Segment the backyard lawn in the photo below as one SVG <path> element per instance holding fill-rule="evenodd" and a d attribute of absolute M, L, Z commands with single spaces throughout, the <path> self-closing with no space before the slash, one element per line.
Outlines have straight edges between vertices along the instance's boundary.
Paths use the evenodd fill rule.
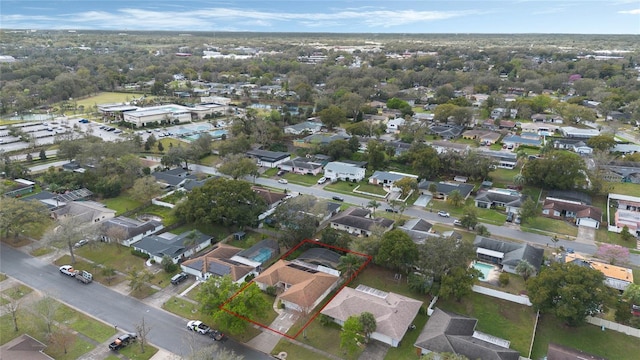
<path fill-rule="evenodd" d="M 527 357 L 532 337 L 535 320 L 535 313 L 532 308 L 503 300 L 475 293 L 473 293 L 463 298 L 460 303 L 453 300 L 438 300 L 435 306 L 442 309 L 469 316 L 478 319 L 477 330 L 510 341 L 512 349 L 519 351 L 521 355 Z"/>
<path fill-rule="evenodd" d="M 611 330 L 602 331 L 600 327 L 588 324 L 578 327 L 568 327 L 551 315 L 544 314 L 541 318 L 539 322 L 531 359 L 539 359 L 546 355 L 549 342 L 579 349 L 588 353 L 609 359 L 624 360 L 633 360 L 637 359 L 640 352 L 640 341 L 636 338 Z M 525 352 L 520 355 L 527 355 Z"/>
<path fill-rule="evenodd" d="M 121 214 L 139 207 L 142 205 L 141 203 L 132 199 L 128 194 L 124 193 L 117 197 L 113 198 L 105 199 L 100 202 L 104 203 L 109 209 L 112 209 L 116 211 L 116 216 L 121 215 Z"/>
<path fill-rule="evenodd" d="M 494 183 L 493 186 L 496 187 L 503 187 L 508 184 L 513 184 L 513 180 L 515 175 L 517 175 L 520 171 L 517 169 L 510 169 L 498 168 L 497 170 L 491 171 L 489 175 Z"/>
<path fill-rule="evenodd" d="M 637 196 L 640 194 L 640 186 L 639 184 L 627 183 L 608 183 L 613 186 L 609 193 L 612 193 L 624 195 Z"/>

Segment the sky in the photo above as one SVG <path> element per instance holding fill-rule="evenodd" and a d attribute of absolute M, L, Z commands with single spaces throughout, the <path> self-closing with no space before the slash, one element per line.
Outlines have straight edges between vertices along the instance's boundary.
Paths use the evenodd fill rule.
<path fill-rule="evenodd" d="M 245 0 L 230 0 L 224 1 L 204 0 L 1 0 L 0 5 L 0 29 L 101 30 L 130 31 L 142 30 L 178 31 L 289 32 L 371 33 L 553 33 L 578 34 L 640 34 L 640 0 L 452 0 L 444 1 L 422 0 Z"/>

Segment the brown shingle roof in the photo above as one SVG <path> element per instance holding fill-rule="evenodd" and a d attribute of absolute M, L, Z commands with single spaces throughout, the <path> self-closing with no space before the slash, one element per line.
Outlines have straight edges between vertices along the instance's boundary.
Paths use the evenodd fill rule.
<path fill-rule="evenodd" d="M 279 297 L 282 299 L 297 304 L 303 308 L 308 308 L 338 280 L 337 276 L 321 272 L 309 272 L 290 266 L 291 262 L 284 260 L 280 260 L 255 278 L 254 281 L 260 283 L 270 286 L 274 286 L 282 282 L 291 286 Z"/>

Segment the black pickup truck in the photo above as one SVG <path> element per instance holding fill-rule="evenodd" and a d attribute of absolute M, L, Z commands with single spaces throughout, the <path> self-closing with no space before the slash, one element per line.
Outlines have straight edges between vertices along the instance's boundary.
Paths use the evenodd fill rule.
<path fill-rule="evenodd" d="M 109 345 L 109 349 L 113 351 L 116 351 L 130 344 L 131 343 L 136 341 L 137 337 L 135 334 L 126 334 L 119 336 L 116 340 Z"/>

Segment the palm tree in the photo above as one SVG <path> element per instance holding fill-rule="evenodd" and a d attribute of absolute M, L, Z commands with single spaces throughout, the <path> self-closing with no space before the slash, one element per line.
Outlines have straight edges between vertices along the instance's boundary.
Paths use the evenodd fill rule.
<path fill-rule="evenodd" d="M 457 207 L 461 206 L 464 202 L 464 198 L 458 190 L 454 190 L 449 194 L 448 198 L 448 202 L 454 206 Z"/>
<path fill-rule="evenodd" d="M 380 203 L 375 200 L 370 200 L 367 205 L 369 207 L 373 209 L 373 216 L 375 219 L 375 213 L 376 209 L 382 205 L 381 203 Z"/>
<path fill-rule="evenodd" d="M 362 261 L 360 257 L 356 255 L 352 254 L 348 254 L 341 257 L 337 268 L 345 279 L 349 279 L 354 276 L 356 272 L 360 266 Z"/>
<path fill-rule="evenodd" d="M 518 264 L 515 269 L 517 273 L 521 275 L 525 281 L 531 276 L 536 273 L 535 272 L 535 268 L 526 260 L 521 260 Z"/>

